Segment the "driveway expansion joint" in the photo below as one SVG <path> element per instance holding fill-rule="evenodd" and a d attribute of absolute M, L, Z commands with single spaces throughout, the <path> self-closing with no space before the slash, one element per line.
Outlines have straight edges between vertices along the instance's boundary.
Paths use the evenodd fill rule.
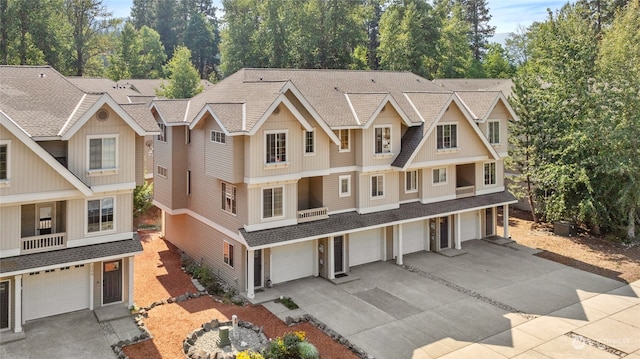
<path fill-rule="evenodd" d="M 629 354 L 615 348 L 609 346 L 603 343 L 571 331 L 565 334 L 567 336 L 573 339 L 573 343 L 572 344 L 576 349 L 580 349 L 586 345 L 588 345 L 607 352 L 615 355 L 621 358 L 625 357 Z"/>
<path fill-rule="evenodd" d="M 539 317 L 539 315 L 532 314 L 524 312 L 507 304 L 498 301 L 492 298 L 483 295 L 470 289 L 463 287 L 445 279 L 437 276 L 435 274 L 423 271 L 419 269 L 406 265 L 401 265 L 402 268 L 406 270 L 417 274 L 456 291 L 489 304 L 495 307 L 505 311 L 517 314 L 528 320 L 531 320 Z"/>

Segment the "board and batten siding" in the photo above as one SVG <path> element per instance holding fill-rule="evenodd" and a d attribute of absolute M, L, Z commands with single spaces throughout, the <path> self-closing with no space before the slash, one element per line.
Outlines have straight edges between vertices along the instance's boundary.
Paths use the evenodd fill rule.
<path fill-rule="evenodd" d="M 135 178 L 136 186 L 144 185 L 145 163 L 146 152 L 145 147 L 145 137 L 141 136 L 135 135 Z"/>
<path fill-rule="evenodd" d="M 51 192 L 75 189 L 75 186 L 70 183 L 48 164 L 44 161 L 29 148 L 5 128 L 0 125 L 0 139 L 10 141 L 9 159 L 10 181 L 9 186 L 0 187 L 0 196 L 5 196 L 44 192 Z"/>
<path fill-rule="evenodd" d="M 173 208 L 172 197 L 171 176 L 173 172 L 171 168 L 172 160 L 172 147 L 171 145 L 174 134 L 171 127 L 167 127 L 165 141 L 159 141 L 155 135 L 154 138 L 154 152 L 152 169 L 154 173 L 154 183 L 153 194 L 154 200 L 170 208 Z M 157 169 L 159 165 L 167 169 L 168 175 L 166 178 L 159 175 Z M 159 123 L 158 114 L 154 112 L 154 116 Z"/>
<path fill-rule="evenodd" d="M 110 115 L 106 121 L 98 121 L 94 115 L 72 136 L 68 142 L 68 168 L 81 180 L 91 186 L 135 182 L 136 178 L 135 154 L 136 146 L 135 138 L 136 134 L 132 128 L 114 112 L 107 107 L 102 108 L 109 111 Z M 117 136 L 117 166 L 118 170 L 116 174 L 94 175 L 88 175 L 89 137 L 95 135 L 113 135 Z"/>
<path fill-rule="evenodd" d="M 417 191 L 407 193 L 406 188 L 406 176 L 408 172 L 398 172 L 399 180 L 399 201 L 407 201 L 416 200 L 420 198 L 421 186 L 423 179 L 423 171 L 417 169 Z"/>
<path fill-rule="evenodd" d="M 0 251 L 16 249 L 20 248 L 21 228 L 18 224 L 21 220 L 21 205 L 13 205 L 9 206 L 0 207 Z"/>
<path fill-rule="evenodd" d="M 437 129 L 435 126 L 422 146 L 416 155 L 412 163 L 418 163 L 430 161 L 455 160 L 461 158 L 484 156 L 488 159 L 490 154 L 488 150 L 470 124 L 464 117 L 461 111 L 452 103 L 443 117 L 439 120 L 438 124 L 457 124 L 457 149 L 447 150 L 437 150 L 436 142 L 437 138 Z"/>
<path fill-rule="evenodd" d="M 399 154 L 401 147 L 401 126 L 402 120 L 400 116 L 391 105 L 387 104 L 384 109 L 373 121 L 369 128 L 357 131 L 361 133 L 361 143 L 360 147 L 362 152 L 362 160 L 360 161 L 363 167 L 370 166 L 388 165 L 392 163 L 396 155 Z M 376 143 L 375 132 L 376 128 L 391 126 L 391 153 L 387 154 L 375 154 L 375 147 Z"/>
<path fill-rule="evenodd" d="M 489 121 L 500 120 L 499 131 L 499 136 L 500 142 L 492 145 L 497 149 L 498 152 L 506 151 L 508 142 L 508 121 L 511 116 L 507 108 L 502 101 L 498 101 L 497 105 L 494 108 L 488 117 L 487 121 L 480 127 L 485 136 L 488 136 L 488 125 Z"/>
<path fill-rule="evenodd" d="M 299 151 L 301 151 L 303 155 L 302 160 L 302 171 L 304 172 L 326 170 L 330 168 L 330 147 L 335 146 L 329 137 L 319 125 L 313 120 L 308 120 L 314 129 L 314 148 L 315 152 L 312 154 L 307 154 L 305 151 L 305 140 L 306 130 L 302 130 L 300 131 L 302 138 L 302 145 Z"/>
<path fill-rule="evenodd" d="M 199 262 L 201 261 L 211 269 L 212 271 L 226 282 L 234 286 L 239 290 L 244 290 L 245 285 L 244 266 L 246 262 L 246 250 L 243 245 L 188 215 L 177 215 L 173 216 L 167 214 L 165 218 L 166 219 L 165 236 L 168 240 L 186 253 L 193 259 Z M 234 246 L 234 266 L 232 267 L 225 263 L 223 254 L 224 246 L 224 241 L 226 241 Z"/>
<path fill-rule="evenodd" d="M 358 194 L 357 188 L 359 183 L 358 178 L 359 176 L 357 172 L 346 172 L 342 173 L 338 173 L 329 175 L 323 177 L 323 203 L 330 213 L 333 212 L 357 208 L 356 201 Z M 350 185 L 350 196 L 340 197 L 340 176 L 351 176 Z"/>
<path fill-rule="evenodd" d="M 423 180 L 421 183 L 422 189 L 422 202 L 429 202 L 430 198 L 438 199 L 447 196 L 455 196 L 456 192 L 456 165 L 450 165 L 448 166 L 439 166 L 430 168 L 426 168 L 421 171 Z M 434 184 L 433 181 L 433 169 L 446 168 L 446 182 Z"/>
<path fill-rule="evenodd" d="M 67 229 L 67 241 L 93 237 L 98 236 L 116 233 L 124 233 L 132 231 L 133 223 L 132 215 L 133 211 L 133 194 L 130 190 L 128 193 L 107 194 L 96 195 L 90 199 L 98 199 L 106 197 L 113 197 L 115 201 L 114 215 L 115 225 L 115 230 L 107 232 L 87 233 L 87 201 L 90 200 L 86 198 L 68 200 L 66 204 L 67 218 L 72 219 L 67 221 L 66 225 Z"/>
<path fill-rule="evenodd" d="M 204 133 L 204 148 L 205 172 L 209 175 L 231 183 L 243 182 L 244 178 L 244 140 L 245 136 L 226 136 L 224 144 L 211 141 L 211 131 L 218 131 L 223 132 L 223 130 L 215 120 L 208 114 L 203 125 Z"/>
<path fill-rule="evenodd" d="M 376 172 L 360 173 L 358 177 L 359 183 L 359 201 L 358 209 L 363 209 L 371 207 L 375 207 L 393 205 L 399 206 L 399 195 L 398 191 L 399 185 L 399 172 L 389 171 L 384 172 Z M 380 198 L 371 198 L 371 177 L 375 175 L 384 175 L 384 187 L 383 196 Z"/>
<path fill-rule="evenodd" d="M 292 183 L 280 184 L 274 183 L 274 184 L 266 186 L 248 188 L 247 194 L 248 192 L 247 202 L 252 204 L 249 208 L 249 213 L 247 225 L 252 225 L 261 223 L 276 222 L 284 220 L 297 219 L 297 207 L 298 203 L 297 198 L 297 183 Z M 283 187 L 283 216 L 278 218 L 273 218 L 262 219 L 263 203 L 262 197 L 264 188 Z"/>
<path fill-rule="evenodd" d="M 357 130 L 351 128 L 350 133 L 350 151 L 346 152 L 340 152 L 339 146 L 335 144 L 331 144 L 329 147 L 330 164 L 331 168 L 337 168 L 350 166 L 354 166 L 356 163 L 356 147 L 354 143 L 354 137 Z M 333 131 L 338 138 L 339 136 L 339 131 Z"/>
<path fill-rule="evenodd" d="M 489 161 L 477 162 L 475 171 L 476 175 L 476 189 L 489 189 L 493 188 L 500 189 L 504 186 L 504 159 L 496 161 L 496 185 L 484 185 L 484 164 L 492 162 L 494 161 Z"/>
<path fill-rule="evenodd" d="M 187 149 L 187 145 L 185 142 L 186 131 L 188 131 L 188 126 L 175 126 L 169 128 L 173 135 L 171 139 L 172 156 L 172 160 L 171 166 L 168 170 L 168 175 L 171 182 L 172 189 L 171 192 L 173 209 L 181 209 L 187 207 L 187 177 L 186 172 L 189 166 L 189 161 Z"/>

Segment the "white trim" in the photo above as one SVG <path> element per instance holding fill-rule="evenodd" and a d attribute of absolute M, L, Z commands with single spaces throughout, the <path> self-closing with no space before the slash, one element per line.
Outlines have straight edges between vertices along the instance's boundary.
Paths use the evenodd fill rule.
<path fill-rule="evenodd" d="M 76 105 L 75 107 L 65 122 L 61 129 L 58 133 L 57 135 L 60 136 L 64 133 L 64 131 L 68 126 L 71 120 L 75 115 L 79 108 L 86 98 L 87 94 L 85 92 L 82 97 Z"/>
<path fill-rule="evenodd" d="M 350 152 L 351 150 L 351 141 L 352 143 L 351 134 L 351 129 L 338 129 L 338 136 L 339 140 L 338 149 L 340 153 Z M 341 132 L 343 131 L 347 131 L 347 148 L 343 149 L 342 146 L 342 141 Z"/>
<path fill-rule="evenodd" d="M 358 125 L 361 125 L 361 123 L 359 119 L 351 101 L 348 93 L 344 93 L 344 95 L 346 99 L 352 114 L 353 115 L 355 120 Z"/>
<path fill-rule="evenodd" d="M 136 186 L 136 182 L 131 182 L 127 183 L 123 183 L 104 185 L 93 186 L 91 187 L 94 192 L 94 195 L 100 194 L 101 195 L 106 192 L 114 192 L 134 190 Z"/>
<path fill-rule="evenodd" d="M 404 180 L 405 194 L 408 193 L 417 193 L 419 189 L 419 179 L 418 171 L 420 170 L 415 169 L 404 172 L 405 176 L 404 175 Z M 415 188 L 413 189 L 408 189 L 407 186 L 407 176 L 411 173 L 415 173 L 415 183 L 414 181 Z"/>
<path fill-rule="evenodd" d="M 12 178 L 11 177 L 11 163 L 12 165 L 11 156 L 11 140 L 7 139 L 3 140 L 0 140 L 0 146 L 5 145 L 6 145 L 6 179 L 0 179 L 0 187 L 9 187 Z"/>
<path fill-rule="evenodd" d="M 67 240 L 67 248 L 70 248 L 82 246 L 100 244 L 107 243 L 115 241 L 126 240 L 132 239 L 134 235 L 134 232 L 119 232 L 117 233 L 105 234 L 91 237 L 87 237 L 79 239 L 71 240 Z M 91 232 L 94 233 L 100 233 L 98 232 Z"/>
<path fill-rule="evenodd" d="M 116 196 L 110 195 L 109 196 L 93 197 L 85 199 L 84 214 L 84 235 L 88 237 L 104 236 L 106 234 L 111 234 L 117 231 L 117 221 L 116 221 L 118 214 L 117 207 L 117 203 Z M 100 218 L 102 215 L 102 200 L 112 198 L 113 219 L 112 222 L 112 229 L 104 230 L 101 229 L 93 232 L 89 232 L 88 227 L 88 201 L 100 201 Z M 102 225 L 102 221 L 100 221 L 100 226 Z"/>
<path fill-rule="evenodd" d="M 435 140 L 436 148 L 434 149 L 436 153 L 440 153 L 455 150 L 459 150 L 460 148 L 458 144 L 458 138 L 459 140 L 458 132 L 459 134 L 458 128 L 458 124 L 460 123 L 456 122 L 449 121 L 447 122 L 443 122 L 437 123 L 435 127 L 436 133 L 436 142 Z M 455 146 L 451 147 L 448 147 L 438 148 L 437 131 L 438 133 L 437 128 L 441 126 L 455 126 L 455 142 L 456 140 Z M 444 145 L 444 136 L 443 138 L 443 147 Z M 443 137 L 444 135 L 444 127 L 443 129 Z M 454 136 L 449 136 L 452 137 Z"/>
<path fill-rule="evenodd" d="M 261 198 L 260 209 L 260 213 L 261 213 L 260 217 L 261 221 L 271 221 L 283 219 L 286 217 L 285 204 L 285 185 L 280 185 L 277 186 L 262 187 L 260 193 Z M 272 190 L 272 205 L 273 203 L 273 190 L 280 187 L 282 195 L 281 201 L 282 205 L 282 214 L 278 216 L 264 217 L 264 190 Z M 272 211 L 274 211 L 275 207 L 272 207 Z"/>
<path fill-rule="evenodd" d="M 261 127 L 272 114 L 275 109 L 281 104 L 282 104 L 293 114 L 296 119 L 300 122 L 304 129 L 309 130 L 313 127 L 310 124 L 291 102 L 287 99 L 285 94 L 281 93 L 275 100 L 272 104 L 264 113 L 248 133 L 250 135 L 254 135 Z"/>
<path fill-rule="evenodd" d="M 186 123 L 188 120 L 187 116 L 189 112 L 191 103 L 191 100 L 188 100 L 186 106 L 184 114 L 183 120 L 182 122 Z"/>
<path fill-rule="evenodd" d="M 483 155 L 481 156 L 468 157 L 460 158 L 455 158 L 440 160 L 434 160 L 419 162 L 415 163 L 408 167 L 408 169 L 420 168 L 431 167 L 439 167 L 452 165 L 463 164 L 467 163 L 485 161 L 489 159 L 488 155 Z"/>
<path fill-rule="evenodd" d="M 506 189 L 505 188 L 504 186 L 496 186 L 494 187 L 490 187 L 482 189 L 476 189 L 476 195 L 481 195 L 495 193 L 502 192 Z"/>
<path fill-rule="evenodd" d="M 21 251 L 20 252 L 20 248 L 14 248 L 12 249 L 0 250 L 0 258 L 10 257 L 20 255 Z"/>
<path fill-rule="evenodd" d="M 495 161 L 486 161 L 488 162 L 483 162 L 482 167 L 483 168 L 482 173 L 483 174 L 482 179 L 482 183 L 484 188 L 492 187 L 490 188 L 492 188 L 498 184 L 498 169 L 497 162 Z M 493 164 L 494 183 L 491 183 L 487 184 L 485 180 L 487 174 L 485 165 L 489 165 Z"/>
<path fill-rule="evenodd" d="M 392 125 L 375 125 L 373 133 L 374 139 L 373 144 L 374 148 L 373 151 L 374 155 L 380 156 L 389 155 L 393 155 L 393 129 Z M 389 139 L 388 152 L 384 151 L 384 129 L 389 128 Z M 381 138 L 381 142 L 382 140 L 381 146 L 382 152 L 377 152 L 377 136 L 376 132 L 378 129 L 382 129 Z"/>
<path fill-rule="evenodd" d="M 374 121 L 372 120 L 375 118 L 381 113 L 383 108 L 385 107 L 387 103 L 390 103 L 394 109 L 399 115 L 403 121 L 405 125 L 409 126 L 413 125 L 406 114 L 398 104 L 391 94 L 387 93 L 376 109 L 372 115 L 365 124 L 364 129 L 368 129 Z"/>
<path fill-rule="evenodd" d="M 303 155 L 306 156 L 315 156 L 316 154 L 316 141 L 316 134 L 315 129 L 314 127 L 311 131 L 303 130 L 302 129 L 303 137 Z M 311 133 L 312 135 L 312 144 L 313 150 L 312 152 L 308 152 L 306 151 L 307 147 L 307 137 L 306 139 L 307 133 Z"/>
<path fill-rule="evenodd" d="M 357 208 L 357 212 L 360 214 L 364 214 L 383 211 L 396 209 L 400 208 L 399 203 L 391 203 L 393 204 L 388 204 L 370 207 Z"/>
<path fill-rule="evenodd" d="M 376 200 L 385 199 L 386 197 L 386 187 L 385 174 L 383 173 L 378 173 L 376 174 L 371 174 L 369 177 L 369 199 L 372 200 Z M 376 180 L 376 190 L 376 194 L 374 197 L 373 190 L 373 181 L 374 177 L 380 177 L 382 182 L 382 193 L 383 194 L 379 195 L 377 193 L 380 193 L 380 189 L 378 187 L 380 183 L 379 182 L 381 181 Z"/>
<path fill-rule="evenodd" d="M 487 134 L 486 136 L 490 144 L 494 145 L 492 146 L 497 146 L 501 145 L 502 141 L 501 140 L 501 120 L 499 119 L 490 119 L 492 120 L 487 120 Z M 496 142 L 491 142 L 491 125 L 497 123 L 498 125 L 498 141 Z"/>
<path fill-rule="evenodd" d="M 88 176 L 106 174 L 110 176 L 114 170 L 116 174 L 119 170 L 119 157 L 120 153 L 119 148 L 120 141 L 119 140 L 119 134 L 98 134 L 94 135 L 86 135 L 86 168 Z M 90 144 L 91 140 L 96 139 L 102 139 L 100 140 L 115 138 L 115 162 L 114 167 L 110 167 L 106 168 L 104 167 L 92 169 L 90 167 L 90 155 L 91 157 L 90 148 Z M 101 153 L 101 163 L 104 157 L 104 153 Z"/>
<path fill-rule="evenodd" d="M 354 208 L 350 208 L 338 210 L 332 211 L 328 211 L 328 215 L 340 214 L 342 213 L 353 212 L 357 211 L 357 208 L 353 207 Z"/>
<path fill-rule="evenodd" d="M 342 175 L 338 177 L 339 184 L 338 185 L 339 189 L 338 193 L 339 197 L 350 197 L 351 195 L 351 176 L 350 174 L 348 175 Z M 346 179 L 348 184 L 348 191 L 344 193 L 342 191 L 342 182 L 345 178 Z"/>
<path fill-rule="evenodd" d="M 209 142 L 224 145 L 226 145 L 226 135 L 224 131 L 222 131 L 211 129 L 209 135 Z M 223 138 L 224 135 L 224 141 L 221 141 L 214 140 L 214 134 L 219 134 L 218 138 L 219 137 L 222 140 Z"/>
<path fill-rule="evenodd" d="M 167 167 L 161 165 L 157 165 L 156 167 L 156 171 L 159 177 L 166 178 L 168 178 L 168 171 Z M 164 175 L 163 173 L 164 171 Z"/>
<path fill-rule="evenodd" d="M 360 173 L 365 174 L 373 172 L 394 172 L 398 169 L 396 168 L 391 166 L 391 164 L 382 164 L 384 165 L 365 166 L 360 168 Z"/>
<path fill-rule="evenodd" d="M 69 189 L 71 190 L 66 190 L 20 194 L 4 196 L 0 196 L 0 206 L 22 203 L 38 202 L 43 201 L 58 200 L 62 200 L 81 197 L 85 197 L 83 193 L 76 189 Z M 92 193 L 87 196 L 94 195 Z"/>
<path fill-rule="evenodd" d="M 283 130 L 265 130 L 263 134 L 264 150 L 263 163 L 266 169 L 280 167 L 279 165 L 287 165 L 290 163 L 289 158 L 290 160 L 289 153 L 289 144 L 290 140 L 288 128 Z M 276 141 L 277 143 L 277 138 L 279 134 L 285 134 L 285 152 L 284 150 L 285 159 L 284 161 L 268 162 L 267 161 L 268 150 L 267 145 L 268 141 L 267 140 L 267 135 L 276 135 Z"/>
<path fill-rule="evenodd" d="M 436 168 L 431 168 L 431 182 L 432 186 L 440 186 L 448 184 L 449 175 L 448 174 L 448 167 L 438 167 Z M 434 171 L 439 170 L 437 171 L 443 170 L 444 168 L 445 174 L 445 180 L 442 182 L 434 182 Z M 439 176 L 437 177 L 440 177 L 440 173 L 438 173 Z"/>
<path fill-rule="evenodd" d="M 426 204 L 439 202 L 444 201 L 456 199 L 456 195 L 454 194 L 449 194 L 451 195 L 447 195 L 436 197 L 429 197 L 423 198 L 419 201 L 423 204 Z"/>
<path fill-rule="evenodd" d="M 227 213 L 233 216 L 237 216 L 237 186 L 228 182 L 224 181 L 220 181 L 221 187 L 220 185 L 221 193 L 222 191 L 221 196 L 224 192 L 225 199 L 222 204 L 221 206 L 222 211 Z M 226 200 L 228 192 L 227 193 L 227 188 L 231 188 L 232 190 L 233 198 L 233 202 L 235 203 L 236 211 L 234 214 L 233 210 L 233 205 L 232 203 L 231 208 L 227 209 L 226 206 Z"/>
<path fill-rule="evenodd" d="M 334 174 L 348 172 L 360 172 L 362 168 L 361 166 L 346 166 L 342 167 L 334 167 L 328 169 L 329 173 L 327 174 Z"/>
<path fill-rule="evenodd" d="M 274 176 L 254 177 L 245 177 L 243 182 L 247 184 L 249 188 L 256 187 L 266 184 L 275 183 L 292 183 L 297 181 L 302 178 L 303 178 L 302 173 L 294 173 L 290 174 Z M 305 178 L 307 173 L 305 171 Z"/>
<path fill-rule="evenodd" d="M 410 199 L 400 200 L 398 203 L 402 205 L 402 204 L 406 204 L 416 202 L 420 202 L 420 199 L 418 198 L 414 198 Z"/>
<path fill-rule="evenodd" d="M 258 230 L 270 229 L 289 226 L 298 224 L 296 218 L 291 219 L 283 219 L 249 225 L 244 225 L 243 227 L 247 232 L 260 231 Z"/>

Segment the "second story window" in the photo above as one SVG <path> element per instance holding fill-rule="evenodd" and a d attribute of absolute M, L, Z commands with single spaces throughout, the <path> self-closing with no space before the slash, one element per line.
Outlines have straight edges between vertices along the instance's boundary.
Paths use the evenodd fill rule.
<path fill-rule="evenodd" d="M 452 149 L 457 148 L 457 124 L 443 124 L 437 126 L 437 149 Z"/>
<path fill-rule="evenodd" d="M 311 154 L 315 153 L 315 131 L 313 130 L 311 131 L 305 131 L 304 144 L 305 142 L 305 154 Z"/>
<path fill-rule="evenodd" d="M 371 197 L 374 198 L 380 198 L 384 197 L 384 175 L 374 175 L 372 176 L 371 177 Z"/>
<path fill-rule="evenodd" d="M 114 169 L 116 168 L 117 151 L 117 141 L 116 137 L 108 137 L 95 138 L 89 138 L 89 170 Z"/>
<path fill-rule="evenodd" d="M 166 167 L 158 165 L 157 167 L 157 171 L 158 175 L 162 177 L 167 178 L 168 174 L 168 169 Z"/>
<path fill-rule="evenodd" d="M 347 197 L 351 195 L 351 176 L 349 175 L 345 175 L 343 176 L 339 176 L 339 196 L 342 197 Z"/>
<path fill-rule="evenodd" d="M 375 154 L 390 153 L 391 151 L 391 127 L 379 127 L 375 129 Z"/>
<path fill-rule="evenodd" d="M 488 124 L 488 137 L 489 143 L 494 144 L 499 144 L 500 142 L 500 122 L 498 121 L 489 121 Z"/>
<path fill-rule="evenodd" d="M 231 185 L 223 182 L 222 185 L 222 209 L 227 212 L 232 214 L 236 214 L 236 186 Z"/>
<path fill-rule="evenodd" d="M 5 181 L 9 180 L 9 147 L 8 143 L 4 143 L 0 142 L 0 181 Z"/>
<path fill-rule="evenodd" d="M 225 132 L 212 130 L 211 133 L 211 142 L 223 144 L 227 143 L 226 142 L 226 137 Z"/>
<path fill-rule="evenodd" d="M 87 203 L 87 231 L 90 233 L 113 230 L 114 228 L 114 198 L 111 197 L 93 200 L 89 200 Z"/>
<path fill-rule="evenodd" d="M 274 188 L 267 188 L 263 189 L 263 218 L 265 219 L 269 218 L 280 217 L 284 215 L 283 208 L 283 187 L 276 187 Z"/>
<path fill-rule="evenodd" d="M 266 163 L 272 163 L 285 162 L 287 161 L 286 154 L 286 132 L 281 132 L 277 133 L 266 133 Z"/>
<path fill-rule="evenodd" d="M 436 168 L 438 169 L 433 169 L 433 184 L 443 184 L 447 182 L 447 177 L 446 168 Z"/>
<path fill-rule="evenodd" d="M 484 184 L 487 185 L 495 185 L 496 183 L 496 165 L 495 161 L 490 163 L 485 163 L 484 166 Z"/>
<path fill-rule="evenodd" d="M 161 142 L 166 142 L 167 128 L 167 127 L 164 123 L 160 122 L 158 122 L 158 126 L 160 130 L 160 134 L 157 135 L 157 140 Z"/>
<path fill-rule="evenodd" d="M 405 173 L 405 192 L 417 192 L 418 188 L 418 172 L 419 171 L 415 170 L 413 171 L 409 171 Z"/>
<path fill-rule="evenodd" d="M 350 151 L 350 130 L 348 129 L 340 129 L 338 133 L 340 141 L 340 149 L 339 147 L 340 152 L 346 152 Z"/>

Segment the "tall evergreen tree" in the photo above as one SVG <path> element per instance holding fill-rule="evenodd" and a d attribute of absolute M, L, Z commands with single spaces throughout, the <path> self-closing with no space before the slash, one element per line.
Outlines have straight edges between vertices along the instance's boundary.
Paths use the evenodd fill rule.
<path fill-rule="evenodd" d="M 187 26 L 184 37 L 185 39 L 184 44 L 192 51 L 192 59 L 202 78 L 207 78 L 209 74 L 213 71 L 217 61 L 218 49 L 214 30 L 211 24 L 208 22 L 204 13 L 194 13 L 191 17 Z"/>
<path fill-rule="evenodd" d="M 158 0 L 134 0 L 131 9 L 131 20 L 136 29 L 141 29 L 144 25 L 150 28 L 154 28 L 156 21 L 157 16 Z"/>
<path fill-rule="evenodd" d="M 441 6 L 444 6 L 443 22 L 439 38 L 437 44 L 437 59 L 434 64 L 435 77 L 440 78 L 457 78 L 464 77 L 472 62 L 472 53 L 467 42 L 467 36 L 469 29 L 469 25 L 462 18 L 462 10 L 459 4 L 454 5 L 443 2 Z"/>
<path fill-rule="evenodd" d="M 489 40 L 495 33 L 496 26 L 490 26 L 489 22 L 492 16 L 490 15 L 486 0 L 457 0 L 462 7 L 465 20 L 469 23 L 470 27 L 469 35 L 469 41 L 473 54 L 474 59 L 478 62 L 482 60 L 483 56 L 486 51 Z"/>
<path fill-rule="evenodd" d="M 132 78 L 147 78 L 154 79 L 162 77 L 163 71 L 163 66 L 167 58 L 164 47 L 160 40 L 160 35 L 154 30 L 144 25 L 139 31 L 140 45 L 139 60 L 138 73 L 132 73 Z"/>
<path fill-rule="evenodd" d="M 191 61 L 191 52 L 187 47 L 179 46 L 175 50 L 173 56 L 165 67 L 165 72 L 168 76 L 168 83 L 163 82 L 158 93 L 159 96 L 163 96 L 169 98 L 190 98 L 200 93 L 203 89 L 198 71 L 193 65 Z"/>
<path fill-rule="evenodd" d="M 176 4 L 175 0 L 157 0 L 157 11 L 156 9 L 157 16 L 155 26 L 153 29 L 157 31 L 160 36 L 161 41 L 165 48 L 165 52 L 168 57 L 173 54 L 175 47 L 179 44 L 175 23 L 177 18 L 176 15 Z"/>

